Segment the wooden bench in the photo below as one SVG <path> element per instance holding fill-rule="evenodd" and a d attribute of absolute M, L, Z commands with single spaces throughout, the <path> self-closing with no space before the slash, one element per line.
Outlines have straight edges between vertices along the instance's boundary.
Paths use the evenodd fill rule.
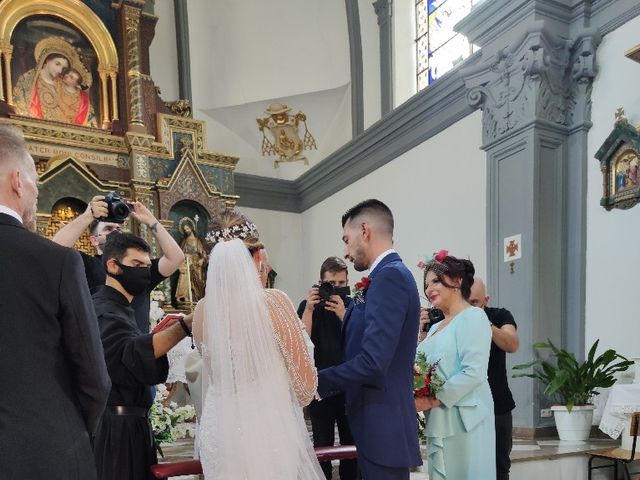
<path fill-rule="evenodd" d="M 194 475 L 203 473 L 200 461 L 196 460 L 190 460 L 186 461 L 162 463 L 151 466 L 151 472 L 156 479 L 163 480 L 173 477 L 183 475 Z M 314 449 L 319 462 L 324 462 L 333 460 L 356 459 L 357 455 L 356 447 L 352 445 L 338 446 L 317 447 Z"/>

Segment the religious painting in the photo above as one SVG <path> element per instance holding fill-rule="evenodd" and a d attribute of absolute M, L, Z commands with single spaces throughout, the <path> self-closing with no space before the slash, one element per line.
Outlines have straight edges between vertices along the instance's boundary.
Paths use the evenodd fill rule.
<path fill-rule="evenodd" d="M 600 203 L 607 211 L 613 208 L 628 209 L 640 202 L 640 131 L 628 121 L 624 114 L 624 110 L 620 108 L 616 113 L 616 119 L 613 131 L 609 135 L 603 144 L 596 153 L 596 158 L 600 161 L 600 165 L 603 176 L 603 195 Z"/>
<path fill-rule="evenodd" d="M 17 115 L 89 127 L 98 127 L 99 88 L 93 81 L 98 78 L 97 69 L 98 61 L 95 52 L 83 34 L 71 24 L 59 18 L 45 15 L 36 15 L 24 19 L 15 29 L 12 36 L 13 53 L 11 67 L 14 107 Z"/>

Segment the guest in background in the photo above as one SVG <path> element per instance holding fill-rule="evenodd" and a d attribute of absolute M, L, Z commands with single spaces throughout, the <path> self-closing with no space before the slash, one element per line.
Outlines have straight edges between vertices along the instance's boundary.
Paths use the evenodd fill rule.
<path fill-rule="evenodd" d="M 136 324 L 135 315 L 131 303 L 135 296 L 145 291 L 151 272 L 150 248 L 143 239 L 129 233 L 114 233 L 109 236 L 104 248 L 102 258 L 107 275 L 106 286 L 93 295 L 107 367 L 112 384 L 111 392 L 96 435 L 94 450 L 99 480 L 147 480 L 151 478 L 149 467 L 157 462 L 152 430 L 148 417 L 155 393 L 154 385 L 165 382 L 168 374 L 167 352 L 190 333 L 191 315 L 187 316 L 154 334 L 143 333 Z"/>
<path fill-rule="evenodd" d="M 513 315 L 507 309 L 487 307 L 491 297 L 487 295 L 485 285 L 481 278 L 476 276 L 472 287 L 469 301 L 472 305 L 483 309 L 491 323 L 492 340 L 488 368 L 488 379 L 494 403 L 496 442 L 496 458 L 497 480 L 508 480 L 511 463 L 510 456 L 512 445 L 512 416 L 511 411 L 516 407 L 508 383 L 506 365 L 506 352 L 515 353 L 519 347 L 519 340 Z"/>
<path fill-rule="evenodd" d="M 95 256 L 90 256 L 80 251 L 85 267 L 85 272 L 91 293 L 104 286 L 107 274 L 102 259 L 102 251 L 108 236 L 112 231 L 122 231 L 122 224 L 101 220 L 108 216 L 108 206 L 101 194 L 92 198 L 85 211 L 58 231 L 52 240 L 61 245 L 72 248 L 88 227 L 90 231 L 90 240 L 95 250 Z M 149 332 L 150 294 L 154 288 L 177 270 L 184 261 L 185 256 L 180 247 L 166 229 L 142 203 L 133 201 L 131 215 L 138 223 L 146 225 L 154 235 L 163 254 L 160 258 L 152 260 L 151 273 L 147 287 L 134 297 L 131 305 L 135 311 L 136 322 L 140 330 L 145 333 Z"/>
<path fill-rule="evenodd" d="M 340 364 L 342 360 L 342 323 L 346 310 L 352 299 L 347 296 L 333 295 L 327 300 L 321 303 L 318 286 L 314 286 L 309 292 L 307 299 L 300 303 L 297 313 L 302 320 L 314 346 L 314 355 L 316 368 L 321 369 L 330 367 Z M 344 393 L 319 401 L 315 400 L 307 407 L 311 418 L 314 447 L 333 446 L 335 442 L 335 429 L 337 425 L 341 445 L 354 445 L 354 440 L 347 421 L 345 409 L 345 395 Z M 326 282 L 336 287 L 348 287 L 348 267 L 342 259 L 334 256 L 326 259 L 322 264 L 320 270 L 320 283 Z M 357 473 L 357 460 L 341 460 L 339 470 L 340 480 L 355 480 Z M 331 462 L 323 462 L 321 466 L 326 478 L 330 480 L 332 476 Z"/>
<path fill-rule="evenodd" d="M 444 311 L 444 319 L 431 327 L 425 340 L 419 344 L 418 351 L 424 353 L 429 364 L 437 364 L 437 372 L 446 380 L 440 391 L 433 396 L 416 398 L 416 411 L 425 410 L 429 480 L 465 480 L 492 479 L 496 477 L 494 416 L 492 396 L 487 379 L 487 370 L 491 340 L 491 328 L 486 315 L 482 309 L 471 306 L 468 301 L 475 271 L 470 261 L 449 256 L 446 251 L 441 251 L 425 266 L 424 285 L 425 293 L 432 305 Z"/>
<path fill-rule="evenodd" d="M 91 440 L 105 405 L 110 386 L 96 319 L 79 256 L 76 252 L 59 246 L 36 234 L 37 172 L 20 131 L 12 127 L 0 126 L 0 271 L 1 306 L 0 311 L 0 379 L 2 390 L 0 397 L 0 477 L 6 479 L 90 480 L 97 477 L 91 446 Z"/>

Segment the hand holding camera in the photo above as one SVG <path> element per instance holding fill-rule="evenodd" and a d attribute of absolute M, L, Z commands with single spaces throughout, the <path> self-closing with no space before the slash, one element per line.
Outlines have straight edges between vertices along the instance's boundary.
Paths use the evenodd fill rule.
<path fill-rule="evenodd" d="M 319 295 L 318 286 L 314 285 L 309 291 L 307 296 L 306 305 L 305 309 L 312 312 L 316 306 L 321 300 Z"/>
<path fill-rule="evenodd" d="M 341 320 L 343 320 L 346 310 L 345 304 L 343 298 L 339 295 L 335 294 L 328 297 L 330 298 L 324 301 L 324 309 L 331 312 L 335 313 L 337 317 Z"/>

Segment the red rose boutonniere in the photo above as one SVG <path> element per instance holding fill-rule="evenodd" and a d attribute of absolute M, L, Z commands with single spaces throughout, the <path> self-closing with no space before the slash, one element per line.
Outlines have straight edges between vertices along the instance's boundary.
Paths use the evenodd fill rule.
<path fill-rule="evenodd" d="M 364 303 L 364 294 L 369 287 L 371 282 L 371 280 L 368 276 L 364 276 L 360 281 L 356 283 L 353 289 L 354 299 L 355 304 Z"/>

